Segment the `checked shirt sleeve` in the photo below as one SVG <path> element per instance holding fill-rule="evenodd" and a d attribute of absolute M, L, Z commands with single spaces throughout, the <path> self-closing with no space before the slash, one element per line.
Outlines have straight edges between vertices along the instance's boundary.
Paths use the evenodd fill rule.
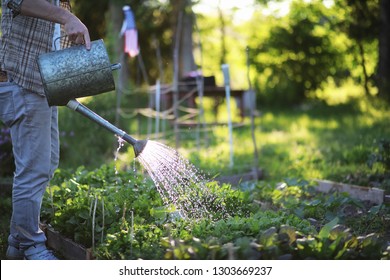
<path fill-rule="evenodd" d="M 23 1 L 24 0 L 9 0 L 7 4 L 7 7 L 12 10 L 13 17 L 15 17 L 21 13 L 21 5 Z"/>

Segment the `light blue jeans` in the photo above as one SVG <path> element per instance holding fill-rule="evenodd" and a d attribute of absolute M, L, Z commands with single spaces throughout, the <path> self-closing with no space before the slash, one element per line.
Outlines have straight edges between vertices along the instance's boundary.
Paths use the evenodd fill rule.
<path fill-rule="evenodd" d="M 37 244 L 43 243 L 47 240 L 44 234 L 39 228 L 42 199 L 54 171 L 58 167 L 59 159 L 58 113 L 56 107 L 49 107 L 45 97 L 35 93 L 29 92 L 12 82 L 4 82 L 0 84 L 0 120 L 10 128 L 16 169 L 15 168 L 12 196 L 12 203 L 13 207 L 8 241 L 10 245 L 24 249 Z"/>

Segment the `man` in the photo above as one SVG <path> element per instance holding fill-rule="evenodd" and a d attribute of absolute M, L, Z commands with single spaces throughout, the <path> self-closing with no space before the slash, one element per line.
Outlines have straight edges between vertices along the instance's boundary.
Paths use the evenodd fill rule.
<path fill-rule="evenodd" d="M 32 259 L 53 260 L 57 258 L 45 247 L 46 237 L 39 227 L 42 198 L 49 181 L 58 165 L 59 159 L 59 147 L 57 113 L 57 107 L 48 107 L 37 63 L 37 58 L 39 54 L 59 49 L 53 45 L 60 40 L 53 39 L 61 36 L 60 25 L 70 41 L 79 44 L 84 43 L 87 49 L 91 48 L 91 43 L 88 30 L 84 24 L 66 8 L 69 7 L 69 1 L 61 0 L 2 0 L 0 59 L 1 74 L 0 91 L 0 120 L 10 127 L 16 168 L 14 175 L 12 199 L 13 207 L 8 241 L 7 258 L 12 259 Z"/>

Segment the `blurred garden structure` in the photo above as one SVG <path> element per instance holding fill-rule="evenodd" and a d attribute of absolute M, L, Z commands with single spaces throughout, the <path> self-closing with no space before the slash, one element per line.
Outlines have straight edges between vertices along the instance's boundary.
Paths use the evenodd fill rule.
<path fill-rule="evenodd" d="M 216 125 L 225 125 L 229 126 L 230 152 L 230 166 L 233 166 L 232 120 L 230 99 L 235 98 L 241 120 L 239 125 L 244 125 L 243 121 L 248 107 L 253 111 L 256 104 L 247 104 L 245 95 L 254 94 L 254 91 L 246 91 L 242 89 L 230 89 L 230 76 L 226 82 L 226 75 L 224 71 L 225 87 L 217 86 L 214 75 L 204 77 L 202 65 L 195 63 L 193 34 L 196 26 L 196 18 L 194 13 L 188 9 L 192 4 L 188 1 L 183 1 L 177 11 L 178 19 L 175 26 L 172 63 L 172 67 L 173 79 L 172 84 L 161 84 L 163 70 L 161 66 L 163 64 L 158 42 L 154 41 L 156 48 L 156 59 L 160 74 L 155 85 L 149 87 L 148 107 L 133 109 L 133 115 L 138 114 L 148 118 L 148 137 L 152 131 L 151 125 L 154 124 L 154 137 L 166 139 L 164 132 L 167 124 L 173 127 L 175 138 L 175 147 L 180 148 L 180 129 L 190 126 L 196 128 L 197 147 L 200 148 L 200 134 L 204 135 L 204 142 L 207 146 L 207 133 Z M 143 82 L 149 86 L 149 79 L 141 53 L 137 46 L 138 38 L 134 16 L 129 6 L 123 6 L 124 20 L 120 33 L 124 41 L 124 54 L 121 55 L 123 63 L 127 63 L 125 54 L 132 58 L 138 55 L 137 66 L 142 73 Z M 116 123 L 118 123 L 121 114 L 127 110 L 121 107 L 123 90 L 130 71 L 130 67 L 124 67 L 120 74 L 119 83 L 119 90 L 117 90 Z M 203 100 L 206 96 L 213 99 L 213 109 L 215 121 L 211 123 L 205 122 Z M 227 103 L 226 110 L 228 114 L 227 122 L 217 123 L 217 114 L 220 106 L 224 101 Z M 199 38 L 198 51 L 203 57 L 201 43 Z M 162 136 L 160 134 L 160 127 L 163 127 Z M 128 117 L 132 112 L 127 112 Z M 255 115 L 251 111 L 250 116 Z M 249 84 L 250 79 L 248 74 Z"/>
<path fill-rule="evenodd" d="M 195 126 L 199 125 L 200 113 L 205 108 L 199 108 L 199 102 L 196 101 L 202 97 L 210 97 L 215 100 L 213 108 L 214 119 L 217 120 L 218 108 L 221 104 L 226 96 L 226 92 L 225 87 L 215 85 L 215 81 L 214 77 L 200 77 L 204 82 L 201 90 L 195 78 L 193 80 L 187 79 L 180 82 L 178 92 L 180 108 L 189 113 L 185 115 L 178 120 L 178 124 L 181 126 Z M 172 112 L 174 103 L 173 101 L 175 92 L 172 86 L 168 84 L 164 85 L 159 85 L 151 86 L 150 91 L 151 104 L 152 108 L 156 108 L 156 113 L 161 116 L 161 115 L 166 116 L 167 112 Z M 246 110 L 245 105 L 245 95 L 246 91 L 242 89 L 231 90 L 231 96 L 237 99 L 237 103 L 239 114 L 241 121 L 244 119 Z M 220 123 L 216 122 L 209 123 L 209 125 L 226 125 L 226 123 Z M 212 83 L 207 83 L 209 79 Z M 168 116 L 168 120 L 173 118 Z M 159 100 L 160 104 L 157 104 Z M 203 126 L 205 123 L 201 123 Z"/>

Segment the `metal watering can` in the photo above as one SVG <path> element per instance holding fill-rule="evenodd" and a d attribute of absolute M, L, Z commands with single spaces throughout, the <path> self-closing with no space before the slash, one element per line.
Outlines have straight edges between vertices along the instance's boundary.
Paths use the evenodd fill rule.
<path fill-rule="evenodd" d="M 77 101 L 76 98 L 91 96 L 114 90 L 115 86 L 112 70 L 120 69 L 120 64 L 111 64 L 104 44 L 103 40 L 91 41 L 91 48 L 88 52 L 84 45 L 73 46 L 69 48 L 39 55 L 38 60 L 38 64 L 46 96 L 49 106 L 66 106 L 95 122 L 129 143 L 133 146 L 136 157 L 141 153 L 146 145 L 147 140 L 137 140 L 132 137 L 122 130 L 113 125 Z"/>
<path fill-rule="evenodd" d="M 39 56 L 38 63 L 46 96 L 50 106 L 63 106 L 67 104 L 69 100 L 76 98 L 95 95 L 115 89 L 114 79 L 112 73 L 113 70 L 120 69 L 120 64 L 111 64 L 104 44 L 103 40 L 99 40 L 91 42 L 91 48 L 88 52 L 83 44 L 64 49 L 43 54 Z"/>

